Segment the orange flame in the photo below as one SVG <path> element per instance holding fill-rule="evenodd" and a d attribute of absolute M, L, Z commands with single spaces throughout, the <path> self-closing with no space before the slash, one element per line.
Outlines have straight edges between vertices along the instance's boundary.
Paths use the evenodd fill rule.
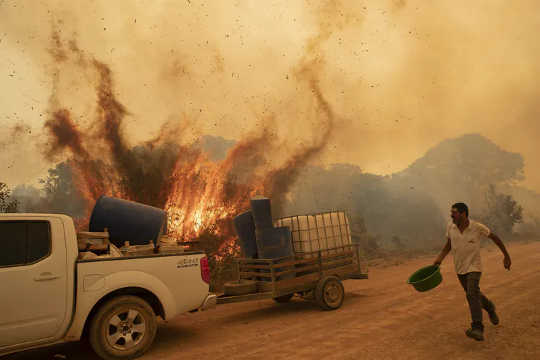
<path fill-rule="evenodd" d="M 75 46 L 53 52 L 66 55 L 55 58 L 58 63 L 68 61 L 70 52 L 77 60 L 76 65 L 97 75 L 96 96 L 97 116 L 87 131 L 81 131 L 68 110 L 59 106 L 56 98 L 51 101 L 51 116 L 45 125 L 51 140 L 45 154 L 49 160 L 67 152 L 77 188 L 88 203 L 88 213 L 98 197 L 103 194 L 140 202 L 165 209 L 168 214 L 168 233 L 180 241 L 193 241 L 209 234 L 219 239 L 217 246 L 206 248 L 207 252 L 219 258 L 224 253 L 238 253 L 232 222 L 232 218 L 249 207 L 249 199 L 256 194 L 263 194 L 269 197 L 275 196 L 273 203 L 274 208 L 278 208 L 290 186 L 298 175 L 299 169 L 325 146 L 331 126 L 332 115 L 329 106 L 323 98 L 316 82 L 310 84 L 322 114 L 326 116 L 326 124 L 319 139 L 311 146 L 306 146 L 290 156 L 280 168 L 269 168 L 266 159 L 269 149 L 278 149 L 275 139 L 266 128 L 261 133 L 238 142 L 228 153 L 224 161 L 212 162 L 198 147 L 176 143 L 164 133 L 175 134 L 181 131 L 182 124 L 175 125 L 171 131 L 169 123 L 162 128 L 162 134 L 153 140 L 138 146 L 137 151 L 130 147 L 122 131 L 122 122 L 128 110 L 115 98 L 112 73 L 108 66 L 94 59 L 86 62 L 86 55 Z M 57 36 L 53 36 L 55 47 L 64 47 Z M 79 226 L 87 225 L 87 219 L 76 219 Z"/>

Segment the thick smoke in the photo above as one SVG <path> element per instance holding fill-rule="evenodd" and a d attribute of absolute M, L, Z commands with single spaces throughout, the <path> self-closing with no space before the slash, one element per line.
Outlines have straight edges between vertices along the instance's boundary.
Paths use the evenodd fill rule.
<path fill-rule="evenodd" d="M 180 228 L 179 234 L 192 236 L 206 226 L 214 226 L 215 222 L 206 224 L 201 218 L 210 214 L 210 221 L 221 221 L 230 218 L 247 207 L 251 196 L 261 194 L 273 198 L 276 214 L 280 214 L 281 205 L 290 186 L 295 182 L 300 170 L 325 148 L 333 127 L 334 113 L 319 87 L 317 77 L 317 66 L 307 62 L 301 64 L 301 70 L 298 74 L 298 84 L 311 90 L 316 108 L 314 115 L 314 138 L 311 144 L 304 144 L 286 153 L 279 149 L 282 143 L 272 129 L 273 122 L 271 117 L 255 132 L 235 144 L 222 161 L 214 162 L 195 144 L 182 142 L 183 132 L 192 122 L 166 122 L 156 137 L 136 145 L 128 140 L 125 130 L 125 118 L 130 115 L 126 107 L 117 99 L 112 71 L 106 64 L 82 52 L 74 40 L 70 40 L 67 47 L 56 31 L 52 37 L 52 48 L 50 52 L 57 63 L 53 76 L 55 88 L 59 90 L 62 80 L 62 70 L 69 66 L 77 68 L 94 84 L 95 109 L 93 117 L 84 130 L 73 120 L 74 114 L 64 107 L 56 90 L 50 100 L 51 116 L 44 126 L 50 138 L 45 154 L 47 159 L 52 160 L 60 154 L 66 153 L 73 168 L 74 181 L 83 195 L 87 198 L 89 209 L 100 194 L 108 194 L 164 208 L 170 211 L 172 228 Z M 272 156 L 275 152 L 286 159 L 278 166 L 272 164 Z"/>
<path fill-rule="evenodd" d="M 302 171 L 299 182 L 291 190 L 292 195 L 285 207 L 288 213 L 303 213 L 319 209 L 347 209 L 354 227 L 360 225 L 361 230 L 373 237 L 374 242 L 383 247 L 403 247 L 429 249 L 442 247 L 445 227 L 448 222 L 451 204 L 463 201 L 469 205 L 471 218 L 485 223 L 497 234 L 508 240 L 517 234 L 538 234 L 540 220 L 540 195 L 526 191 L 515 183 L 523 176 L 523 159 L 521 155 L 506 151 L 481 135 L 469 134 L 464 136 L 443 141 L 432 148 L 403 171 L 385 177 L 363 172 L 358 167 L 347 164 L 335 165 L 327 168 L 309 167 Z M 523 206 L 523 225 L 517 215 Z M 498 198 L 499 204 L 494 204 L 494 198 Z"/>
<path fill-rule="evenodd" d="M 180 190 L 179 175 L 188 173 L 192 182 L 184 182 L 186 194 L 195 185 L 211 194 L 221 193 L 220 203 L 237 205 L 239 194 L 259 193 L 278 198 L 290 191 L 289 184 L 302 178 L 297 170 L 312 162 L 357 164 L 366 172 L 380 174 L 413 173 L 404 169 L 442 140 L 479 132 L 506 151 L 523 154 L 523 181 L 528 187 L 538 189 L 540 173 L 536 168 L 537 142 L 534 134 L 540 131 L 537 78 L 540 52 L 536 39 L 538 2 L 530 1 L 509 4 L 503 0 L 472 4 L 468 1 L 426 3 L 419 0 L 293 2 L 285 1 L 254 5 L 250 2 L 216 2 L 192 1 L 176 4 L 160 3 L 148 8 L 125 2 L 94 1 L 82 4 L 52 1 L 29 5 L 5 0 L 0 6 L 0 64 L 5 68 L 3 113 L 11 116 L 14 112 L 34 129 L 41 128 L 48 109 L 48 130 L 60 120 L 75 127 L 82 143 L 51 138 L 47 149 L 57 162 L 69 158 L 89 202 L 103 191 L 158 205 L 167 204 L 167 192 Z M 0 156 L 0 162 L 12 165 L 5 173 L 8 182 L 27 180 L 48 168 L 31 146 L 7 146 Z M 238 140 L 229 156 L 219 159 L 219 167 L 213 167 L 206 154 L 194 145 L 206 134 Z M 458 196 L 449 182 L 431 190 L 450 200 Z M 204 173 L 224 174 L 211 184 L 199 176 Z M 422 182 L 402 186 L 412 194 Z M 524 199 L 531 198 L 524 189 L 515 192 Z M 435 200 L 437 208 L 445 208 L 444 201 Z M 13 125 L 13 116 L 2 120 Z M 145 183 L 157 184 L 148 190 Z"/>
<path fill-rule="evenodd" d="M 474 132 L 486 136 L 509 151 L 522 153 L 525 160 L 525 184 L 538 189 L 540 172 L 535 169 L 536 141 L 531 134 L 539 131 L 536 75 L 539 71 L 540 49 L 536 38 L 538 2 L 530 1 L 509 4 L 501 0 L 472 4 L 468 1 L 438 2 L 391 0 L 300 2 L 281 1 L 254 6 L 249 2 L 214 2 L 196 1 L 153 4 L 151 9 L 130 3 L 90 2 L 85 4 L 51 1 L 28 5 L 7 0 L 2 2 L 0 16 L 2 65 L 15 76 L 3 78 L 6 103 L 2 110 L 9 114 L 16 110 L 36 128 L 41 126 L 50 87 L 46 79 L 37 75 L 51 62 L 50 54 L 44 51 L 49 42 L 52 21 L 66 39 L 77 33 L 78 45 L 112 68 L 124 106 L 136 115 L 127 130 L 129 140 L 144 140 L 158 132 L 162 121 L 175 114 L 186 113 L 203 133 L 237 139 L 268 113 L 283 114 L 278 124 L 293 112 L 301 114 L 306 112 L 305 91 L 292 104 L 286 101 L 298 91 L 298 82 L 291 81 L 309 49 L 318 49 L 318 78 L 327 100 L 345 122 L 337 126 L 329 147 L 320 155 L 325 163 L 346 162 L 359 165 L 367 171 L 386 174 L 401 170 L 443 139 Z M 85 110 L 85 96 L 72 86 L 76 99 L 64 104 L 71 110 Z M 31 167 L 25 159 L 7 177 L 27 179 Z M 311 128 L 302 116 L 300 129 Z M 65 56 L 65 49 L 56 53 L 58 60 Z M 37 101 L 28 104 L 28 95 Z"/>
<path fill-rule="evenodd" d="M 0 151 L 4 151 L 15 145 L 26 135 L 31 134 L 31 127 L 23 122 L 19 122 L 19 123 L 12 127 L 7 129 L 5 136 L 2 136 L 0 142 Z"/>

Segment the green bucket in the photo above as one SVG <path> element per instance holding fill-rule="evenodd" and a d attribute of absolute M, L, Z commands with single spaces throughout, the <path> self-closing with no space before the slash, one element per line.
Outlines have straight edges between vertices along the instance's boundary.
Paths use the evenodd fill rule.
<path fill-rule="evenodd" d="M 431 265 L 422 268 L 417 271 L 410 276 L 407 283 L 412 285 L 417 291 L 422 292 L 430 290 L 434 288 L 439 285 L 442 281 L 442 276 L 440 272 L 440 267 L 437 265 Z"/>

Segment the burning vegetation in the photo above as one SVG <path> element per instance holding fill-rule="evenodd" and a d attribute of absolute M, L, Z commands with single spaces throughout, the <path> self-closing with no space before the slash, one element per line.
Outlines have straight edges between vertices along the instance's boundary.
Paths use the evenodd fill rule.
<path fill-rule="evenodd" d="M 156 138 L 132 146 L 124 131 L 124 121 L 129 112 L 114 94 L 114 75 L 107 65 L 87 55 L 72 41 L 66 45 L 55 33 L 51 53 L 57 67 L 54 80 L 55 89 L 58 85 L 63 67 L 68 62 L 86 74 L 92 83 L 95 94 L 95 111 L 90 123 L 84 126 L 76 122 L 77 116 L 60 102 L 54 88 L 50 102 L 50 117 L 44 125 L 49 139 L 45 151 L 46 158 L 51 161 L 60 157 L 67 158 L 76 187 L 86 201 L 87 206 L 86 217 L 77 222 L 82 228 L 88 224 L 88 216 L 97 198 L 103 194 L 139 202 L 165 209 L 168 214 L 168 234 L 182 241 L 191 241 L 210 236 L 219 244 L 217 253 L 235 250 L 232 218 L 249 206 L 249 198 L 258 194 L 272 197 L 274 206 L 277 211 L 289 188 L 294 182 L 303 166 L 324 148 L 331 132 L 333 115 L 332 110 L 319 89 L 317 80 L 307 67 L 302 68 L 298 77 L 299 81 L 307 80 L 317 107 L 315 123 L 321 126 L 311 144 L 302 146 L 291 153 L 279 155 L 287 157 L 280 165 L 270 165 L 269 155 L 279 150 L 281 144 L 268 125 L 239 141 L 228 152 L 225 159 L 213 162 L 204 151 L 192 143 L 182 141 L 182 134 L 187 125 L 182 122 L 165 124 Z"/>

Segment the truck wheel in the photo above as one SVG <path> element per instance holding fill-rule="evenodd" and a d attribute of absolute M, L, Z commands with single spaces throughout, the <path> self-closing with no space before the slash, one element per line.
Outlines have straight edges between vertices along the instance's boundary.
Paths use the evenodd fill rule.
<path fill-rule="evenodd" d="M 316 303 L 324 310 L 333 310 L 338 309 L 342 305 L 344 298 L 344 288 L 339 278 L 335 276 L 326 276 L 319 280 L 316 287 L 314 292 L 315 298 Z"/>
<path fill-rule="evenodd" d="M 157 325 L 156 316 L 148 303 L 139 297 L 133 296 L 121 296 L 112 299 L 103 304 L 91 320 L 89 331 L 89 338 L 91 346 L 98 356 L 106 360 L 129 359 L 133 359 L 140 356 L 149 349 L 155 337 L 157 329 Z"/>
<path fill-rule="evenodd" d="M 278 303 L 286 303 L 290 301 L 294 294 L 286 294 L 288 295 L 284 295 L 273 298 L 274 301 Z"/>

